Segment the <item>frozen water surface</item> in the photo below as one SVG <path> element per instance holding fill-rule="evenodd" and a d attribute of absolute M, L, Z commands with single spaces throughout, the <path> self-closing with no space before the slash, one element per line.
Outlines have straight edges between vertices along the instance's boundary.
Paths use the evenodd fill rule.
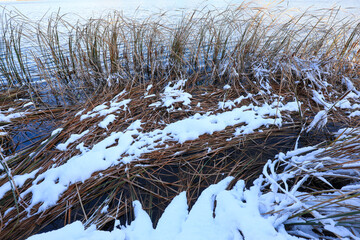
<path fill-rule="evenodd" d="M 70 14 L 74 19 L 83 18 L 87 18 L 99 15 L 110 10 L 122 11 L 126 15 L 132 15 L 147 12 L 175 11 L 187 9 L 201 9 L 205 6 L 209 7 L 224 8 L 230 5 L 242 4 L 242 0 L 171 0 L 173 1 L 165 0 L 85 0 L 59 0 L 61 1 L 51 0 L 0 0 L 0 5 L 9 9 L 17 9 L 25 15 L 34 19 L 40 19 L 46 14 L 60 10 L 61 13 L 72 13 Z M 264 0 L 256 0 L 252 2 L 261 6 L 275 6 L 277 5 L 289 8 L 293 8 L 306 9 L 310 7 L 315 8 L 331 8 L 339 5 L 343 11 L 355 14 L 360 6 L 360 1 L 354 0 L 319 0 L 315 1 L 311 0 L 286 0 L 282 1 Z"/>

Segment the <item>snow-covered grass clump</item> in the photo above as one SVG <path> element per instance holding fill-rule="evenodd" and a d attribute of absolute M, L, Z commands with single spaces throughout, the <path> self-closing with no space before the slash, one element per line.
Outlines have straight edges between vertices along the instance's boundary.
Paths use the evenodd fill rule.
<path fill-rule="evenodd" d="M 59 14 L 49 19 L 46 28 L 40 23 L 33 23 L 23 15 L 10 15 L 2 36 L 5 48 L 1 48 L 0 69 L 1 87 L 5 89 L 0 95 L 0 138 L 1 142 L 0 195 L 1 239 L 51 238 L 96 239 L 292 239 L 300 238 L 359 239 L 359 140 L 360 92 L 358 23 L 353 19 L 337 20 L 335 12 L 290 14 L 279 9 L 254 8 L 245 4 L 222 11 L 196 12 L 184 16 L 178 24 L 173 24 L 165 14 L 144 19 L 129 19 L 118 13 L 72 25 L 67 24 Z M 42 232 L 62 228 L 44 235 L 31 236 Z M 36 49 L 27 49 L 28 44 Z"/>
<path fill-rule="evenodd" d="M 72 237 L 125 239 L 129 238 L 168 239 L 190 239 L 195 236 L 199 239 L 256 239 L 265 237 L 283 239 L 299 237 L 311 238 L 323 236 L 330 237 L 337 236 L 355 238 L 357 229 L 350 228 L 342 222 L 354 224 L 352 220 L 356 215 L 357 195 L 352 194 L 358 181 L 356 151 L 359 146 L 355 128 L 326 133 L 335 142 L 326 142 L 308 139 L 319 133 L 323 134 L 328 123 L 323 118 L 333 121 L 332 111 L 336 106 L 314 113 L 308 112 L 305 98 L 300 99 L 290 94 L 280 96 L 276 92 L 266 97 L 264 90 L 249 93 L 236 86 L 224 87 L 190 88 L 186 87 L 187 80 L 173 80 L 171 86 L 162 83 L 125 89 L 100 104 L 86 103 L 81 111 L 72 111 L 64 124 L 43 139 L 40 146 L 29 147 L 24 154 L 6 156 L 4 169 L 11 182 L 5 181 L 0 188 L 3 199 L 16 199 L 16 205 L 9 204 L 3 216 L 9 226 L 17 219 L 12 217 L 14 213 L 21 217 L 21 223 L 30 226 L 34 220 L 44 223 L 43 215 L 52 216 L 53 211 L 60 212 L 71 219 L 72 214 L 68 209 L 68 200 L 74 201 L 73 206 L 77 215 L 83 215 L 83 225 L 76 221 L 60 231 L 34 237 L 50 239 L 64 234 L 71 229 L 76 232 Z M 106 223 L 117 226 L 110 232 L 98 231 L 95 226 L 102 226 Z M 155 107 L 154 103 L 165 102 L 168 96 L 176 107 L 161 105 Z M 144 211 L 155 207 L 159 216 L 155 218 Z M 127 222 L 118 222 L 117 217 L 121 215 L 132 215 Z M 191 97 L 191 101 L 176 101 L 177 96 L 184 95 Z M 271 161 L 261 156 L 266 152 L 272 156 Z M 354 94 L 350 101 L 357 105 L 358 98 Z M 341 207 L 342 214 L 335 208 L 335 204 Z M 346 111 L 340 119 L 348 119 Z M 128 197 L 129 193 L 139 197 Z M 305 122 L 296 123 L 298 118 Z M 103 199 L 92 206 L 97 199 Z M 313 142 L 309 147 L 305 142 Z M 275 146 L 280 150 L 270 150 Z M 180 182 L 189 187 L 181 187 Z M 57 214 L 52 219 L 58 221 Z M 257 231 L 260 223 L 262 231 Z M 297 129 L 294 135 L 291 128 Z M 341 178 L 349 179 L 342 183 Z M 209 186 L 220 181 L 219 185 Z M 271 148 L 266 151 L 267 143 Z M 159 89 L 158 94 L 153 88 Z"/>
<path fill-rule="evenodd" d="M 321 232 L 316 232 L 320 227 L 327 231 L 328 238 L 357 239 L 359 228 L 347 228 L 340 224 L 343 220 L 350 224 L 355 224 L 360 214 L 355 210 L 360 208 L 360 200 L 358 194 L 354 195 L 358 185 L 345 185 L 339 190 L 329 189 L 326 195 L 314 189 L 309 192 L 301 190 L 307 180 L 321 181 L 333 188 L 330 182 L 333 177 L 353 178 L 360 180 L 358 171 L 342 169 L 337 167 L 333 169 L 332 165 L 347 166 L 357 154 L 353 152 L 347 152 L 346 156 L 338 156 L 334 159 L 327 157 L 341 148 L 348 140 L 340 140 L 334 145 L 328 148 L 307 147 L 285 153 L 281 153 L 272 161 L 268 161 L 263 170 L 263 175 L 256 179 L 253 186 L 246 188 L 244 181 L 239 180 L 228 189 L 234 178 L 228 177 L 204 190 L 190 210 L 187 203 L 186 192 L 182 192 L 171 201 L 160 218 L 155 228 L 150 217 L 143 209 L 139 201 L 133 201 L 134 213 L 134 220 L 127 225 L 120 225 L 119 221 L 115 221 L 115 228 L 110 232 L 98 231 L 94 225 L 85 230 L 81 222 L 75 222 L 59 230 L 30 237 L 29 240 L 44 239 L 58 239 L 62 236 L 67 236 L 68 239 L 117 239 L 121 240 L 130 239 L 162 239 L 166 240 L 175 239 L 212 239 L 217 240 L 224 239 L 315 239 L 321 237 Z M 358 136 L 353 136 L 351 142 L 357 141 L 348 147 L 358 147 L 360 142 Z M 285 171 L 281 172 L 277 170 L 279 164 L 285 166 Z"/>

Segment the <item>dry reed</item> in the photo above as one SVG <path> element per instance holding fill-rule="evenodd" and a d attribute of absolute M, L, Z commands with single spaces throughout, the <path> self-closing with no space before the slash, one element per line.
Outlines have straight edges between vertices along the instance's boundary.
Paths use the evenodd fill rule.
<path fill-rule="evenodd" d="M 349 79 L 355 87 L 359 88 L 359 24 L 354 20 L 338 20 L 335 9 L 317 15 L 307 12 L 290 17 L 287 10 L 256 8 L 244 4 L 222 11 L 196 11 L 180 18 L 178 22 L 169 22 L 166 16 L 155 16 L 140 20 L 129 19 L 117 12 L 95 19 L 90 19 L 84 23 L 70 24 L 63 16 L 56 14 L 49 18 L 47 26 L 37 23 L 24 25 L 24 16 L 4 11 L 3 33 L 1 37 L 0 70 L 2 88 L 23 94 L 34 101 L 37 108 L 19 121 L 14 121 L 8 127 L 12 133 L 9 137 L 16 135 L 15 129 L 29 125 L 29 121 L 53 121 L 53 128 L 61 126 L 63 131 L 51 136 L 48 128 L 46 136 L 36 139 L 26 147 L 16 150 L 16 146 L 23 143 L 26 139 L 7 140 L 8 147 L 6 169 L 11 169 L 11 173 L 0 179 L 0 185 L 6 184 L 13 175 L 28 173 L 39 168 L 38 174 L 63 163 L 80 152 L 73 143 L 65 152 L 57 151 L 56 146 L 66 140 L 70 134 L 78 134 L 89 128 L 89 133 L 79 140 L 88 148 L 99 142 L 112 132 L 124 131 L 133 121 L 141 119 L 144 131 L 163 128 L 167 124 L 197 113 L 219 112 L 218 103 L 250 93 L 254 96 L 241 104 L 265 104 L 271 99 L 281 98 L 286 102 L 294 99 L 303 103 L 298 112 L 283 117 L 291 124 L 278 128 L 265 129 L 262 133 L 233 137 L 236 126 L 181 144 L 169 141 L 166 149 L 145 154 L 138 161 L 123 165 L 117 165 L 94 174 L 83 183 L 72 183 L 54 206 L 40 213 L 36 213 L 40 205 L 33 206 L 30 218 L 26 210 L 31 200 L 30 194 L 19 200 L 20 194 L 30 187 L 33 182 L 27 181 L 19 190 L 15 187 L 0 200 L 1 210 L 1 239 L 22 239 L 53 223 L 66 224 L 80 219 L 88 226 L 95 224 L 100 228 L 109 228 L 117 217 L 124 223 L 132 219 L 131 204 L 132 200 L 140 200 L 156 224 L 161 213 L 174 196 L 186 189 L 190 206 L 197 198 L 203 189 L 229 175 L 235 176 L 235 180 L 244 179 L 250 184 L 261 172 L 266 161 L 279 152 L 293 149 L 297 142 L 304 146 L 321 142 L 325 145 L 331 144 L 331 135 L 323 129 L 305 134 L 302 130 L 322 107 L 313 98 L 313 90 L 322 92 L 328 102 L 336 102 L 343 98 L 347 90 L 345 79 Z M 98 116 L 80 121 L 80 116 L 75 114 L 81 105 L 87 112 L 99 104 L 107 103 L 124 89 L 128 92 L 126 98 L 132 99 L 127 111 L 120 112 L 115 121 L 105 130 L 97 125 L 104 117 Z M 165 108 L 148 108 L 161 98 L 161 92 L 168 82 L 177 79 L 188 79 L 185 88 L 193 97 L 190 109 L 170 112 Z M 356 121 L 350 121 L 345 112 L 334 108 L 329 109 L 329 121 L 337 126 L 356 127 Z M 342 149 L 325 152 L 329 156 L 336 154 L 354 154 L 354 150 L 346 149 L 346 143 Z M 149 84 L 153 85 L 150 94 L 154 94 L 154 98 L 143 98 Z M 106 214 L 101 211 L 106 204 L 110 207 Z M 222 89 L 225 84 L 232 85 L 229 90 Z M 329 165 L 326 169 L 339 166 Z"/>

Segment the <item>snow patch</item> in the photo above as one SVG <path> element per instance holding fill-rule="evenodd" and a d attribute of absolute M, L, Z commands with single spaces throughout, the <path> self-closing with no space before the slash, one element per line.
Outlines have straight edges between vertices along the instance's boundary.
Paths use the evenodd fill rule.
<path fill-rule="evenodd" d="M 69 144 L 73 143 L 84 136 L 89 133 L 89 130 L 87 130 L 85 131 L 80 134 L 72 134 L 66 142 L 64 143 L 59 144 L 56 148 L 57 149 L 61 151 L 66 151 Z"/>
<path fill-rule="evenodd" d="M 98 125 L 98 126 L 102 128 L 107 129 L 107 126 L 113 122 L 114 120 L 115 122 L 116 116 L 113 114 L 109 114 L 111 115 L 106 116 L 104 120 L 101 121 Z"/>
<path fill-rule="evenodd" d="M 192 116 L 167 125 L 164 129 L 156 129 L 150 132 L 141 133 L 141 120 L 134 121 L 124 132 L 115 132 L 100 142 L 94 145 L 91 149 L 87 149 L 79 145 L 82 150 L 80 155 L 74 156 L 62 165 L 54 167 L 39 175 L 34 181 L 31 187 L 21 194 L 21 197 L 25 197 L 28 193 L 32 192 L 32 200 L 29 209 L 38 203 L 44 202 L 38 210 L 42 211 L 55 204 L 65 190 L 72 184 L 78 182 L 83 182 L 90 177 L 95 172 L 104 170 L 114 165 L 121 164 L 125 164 L 136 160 L 143 154 L 151 152 L 170 141 L 173 142 L 183 143 L 190 140 L 194 140 L 205 134 L 212 134 L 215 132 L 224 130 L 228 127 L 243 123 L 244 125 L 234 134 L 239 135 L 251 133 L 262 126 L 268 126 L 272 125 L 281 126 L 282 124 L 281 112 L 292 109 L 293 104 L 274 103 L 270 105 L 256 106 L 252 104 L 238 108 L 229 111 L 216 114 L 207 113 L 203 115 L 197 113 Z M 72 142 L 81 137 L 80 135 L 73 136 L 60 148 L 65 149 Z"/>
<path fill-rule="evenodd" d="M 191 102 L 190 98 L 192 98 L 192 95 L 184 91 L 183 88 L 188 80 L 178 80 L 177 82 L 173 83 L 174 82 L 169 82 L 165 88 L 163 93 L 161 95 L 161 102 L 156 102 L 152 104 L 148 105 L 151 107 L 158 107 L 162 106 L 168 108 L 170 111 L 175 109 L 173 105 L 176 103 L 180 103 L 183 105 L 188 106 Z"/>

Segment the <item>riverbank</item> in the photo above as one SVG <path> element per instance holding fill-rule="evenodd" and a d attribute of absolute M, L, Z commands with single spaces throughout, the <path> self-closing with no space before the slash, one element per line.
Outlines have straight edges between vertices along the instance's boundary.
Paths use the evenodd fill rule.
<path fill-rule="evenodd" d="M 359 47 L 359 23 L 355 20 L 341 21 L 336 18 L 336 10 L 327 10 L 320 17 L 309 12 L 290 17 L 284 10 L 251 8 L 246 5 L 220 12 L 195 12 L 182 18 L 176 23 L 166 23 L 168 17 L 156 16 L 140 21 L 129 19 L 117 13 L 76 25 L 69 25 L 56 14 L 44 29 L 37 23 L 23 25 L 23 17 L 10 18 L 12 25 L 4 32 L 0 68 L 3 89 L 1 106 L 2 138 L 2 177 L 0 181 L 2 228 L 0 235 L 5 239 L 22 239 L 39 232 L 53 230 L 78 221 L 74 226 L 81 236 L 84 225 L 91 234 L 104 234 L 121 239 L 132 237 L 140 240 L 143 231 L 155 239 L 160 236 L 183 239 L 190 236 L 209 237 L 206 231 L 217 231 L 222 236 L 251 239 L 255 222 L 261 222 L 268 230 L 252 236 L 277 237 L 287 239 L 293 237 L 335 239 L 339 237 L 353 239 L 359 236 L 359 194 L 358 123 L 360 114 Z M 173 232 L 162 230 L 170 220 L 175 220 Z M 26 37 L 37 33 L 38 39 L 33 43 Z M 95 232 L 95 227 L 113 232 Z M 22 43 L 33 48 L 20 49 Z"/>

